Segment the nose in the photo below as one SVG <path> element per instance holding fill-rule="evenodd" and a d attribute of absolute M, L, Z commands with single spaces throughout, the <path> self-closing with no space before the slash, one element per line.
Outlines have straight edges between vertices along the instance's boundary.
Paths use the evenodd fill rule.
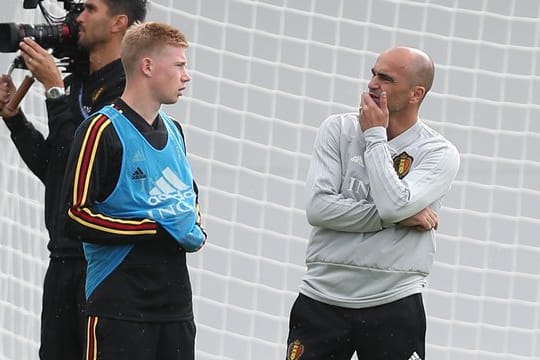
<path fill-rule="evenodd" d="M 373 76 L 368 83 L 368 89 L 372 91 L 378 89 L 380 86 L 377 80 L 377 77 L 375 76 Z"/>
<path fill-rule="evenodd" d="M 185 71 L 182 77 L 182 81 L 187 82 L 191 81 L 191 77 L 187 71 Z"/>
<path fill-rule="evenodd" d="M 78 24 L 82 23 L 82 19 L 85 13 L 85 12 L 84 8 L 83 11 L 80 13 L 79 14 L 76 18 L 76 20 L 77 24 Z"/>

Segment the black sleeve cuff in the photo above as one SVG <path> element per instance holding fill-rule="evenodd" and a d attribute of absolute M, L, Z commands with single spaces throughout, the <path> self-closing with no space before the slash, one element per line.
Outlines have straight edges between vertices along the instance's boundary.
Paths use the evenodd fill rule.
<path fill-rule="evenodd" d="M 21 109 L 15 116 L 11 117 L 4 117 L 3 119 L 6 125 L 11 133 L 15 133 L 20 130 L 26 127 L 27 119 Z"/>

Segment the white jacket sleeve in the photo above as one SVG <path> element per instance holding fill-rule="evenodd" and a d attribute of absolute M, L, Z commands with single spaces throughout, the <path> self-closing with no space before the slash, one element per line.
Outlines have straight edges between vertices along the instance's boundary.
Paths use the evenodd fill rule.
<path fill-rule="evenodd" d="M 341 192 L 343 186 L 342 182 L 343 166 L 341 156 L 342 136 L 341 122 L 339 117 L 333 116 L 324 121 L 319 129 L 314 146 L 313 154 L 307 178 L 306 185 L 307 198 L 306 211 L 308 222 L 312 225 L 337 231 L 350 232 L 371 232 L 383 229 L 377 209 L 373 203 L 363 199 L 356 199 L 343 196 Z"/>
<path fill-rule="evenodd" d="M 416 214 L 425 208 L 441 200 L 450 188 L 459 168 L 459 154 L 454 146 L 439 136 L 439 141 L 431 141 L 421 145 L 421 155 L 416 161 L 408 174 L 403 179 L 399 178 L 394 168 L 391 151 L 387 140 L 386 131 L 383 127 L 375 127 L 365 130 L 364 135 L 366 142 L 366 148 L 364 159 L 371 185 L 371 194 L 381 217 L 384 221 L 396 223 Z"/>

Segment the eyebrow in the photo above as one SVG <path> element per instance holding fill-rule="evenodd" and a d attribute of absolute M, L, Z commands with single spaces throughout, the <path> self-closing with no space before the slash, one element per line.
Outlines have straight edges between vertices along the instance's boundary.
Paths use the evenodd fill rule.
<path fill-rule="evenodd" d="M 372 67 L 371 72 L 373 76 L 377 76 L 383 80 L 389 81 L 393 83 L 394 81 L 395 83 L 395 79 L 391 76 L 383 72 L 378 72 L 373 68 Z"/>
<path fill-rule="evenodd" d="M 84 9 L 89 10 L 94 10 L 96 9 L 96 5 L 92 3 L 85 2 L 84 4 L 83 2 L 83 5 Z"/>

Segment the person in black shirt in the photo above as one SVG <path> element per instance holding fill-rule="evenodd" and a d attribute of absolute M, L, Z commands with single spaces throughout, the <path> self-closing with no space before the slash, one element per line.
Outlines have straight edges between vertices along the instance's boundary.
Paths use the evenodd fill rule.
<path fill-rule="evenodd" d="M 70 203 L 66 230 L 82 242 L 88 266 L 86 285 L 88 328 L 86 359 L 115 360 L 176 360 L 194 359 L 195 326 L 192 308 L 192 293 L 185 252 L 197 251 L 205 244 L 206 236 L 201 224 L 197 190 L 186 154 L 184 138 L 180 124 L 161 110 L 161 104 L 175 104 L 191 79 L 186 69 L 185 49 L 188 45 L 184 35 L 178 30 L 164 23 L 151 22 L 132 25 L 122 41 L 121 56 L 126 75 L 126 88 L 120 99 L 105 107 L 83 122 L 77 131 L 69 157 L 64 187 Z"/>
<path fill-rule="evenodd" d="M 87 116 L 120 96 L 125 86 L 125 78 L 120 58 L 120 44 L 126 30 L 133 22 L 144 20 L 146 13 L 146 0 L 85 0 L 83 10 L 77 19 L 79 29 L 78 42 L 81 52 L 88 55 L 88 66 L 77 66 L 75 71 L 63 79 L 53 57 L 43 48 L 30 38 L 25 38 L 20 45 L 21 54 L 30 72 L 45 88 L 49 132 L 46 137 L 29 122 L 20 108 L 12 110 L 5 106 L 15 92 L 15 86 L 8 75 L 2 75 L 0 83 L 0 113 L 11 134 L 12 139 L 26 165 L 45 185 L 45 222 L 49 235 L 50 260 L 44 280 L 41 325 L 41 341 L 39 355 L 42 360 L 55 359 L 81 359 L 83 355 L 85 327 L 84 304 L 84 285 L 85 263 L 80 243 L 66 235 L 63 226 L 65 222 L 67 204 L 59 201 L 66 163 L 75 130 Z"/>

